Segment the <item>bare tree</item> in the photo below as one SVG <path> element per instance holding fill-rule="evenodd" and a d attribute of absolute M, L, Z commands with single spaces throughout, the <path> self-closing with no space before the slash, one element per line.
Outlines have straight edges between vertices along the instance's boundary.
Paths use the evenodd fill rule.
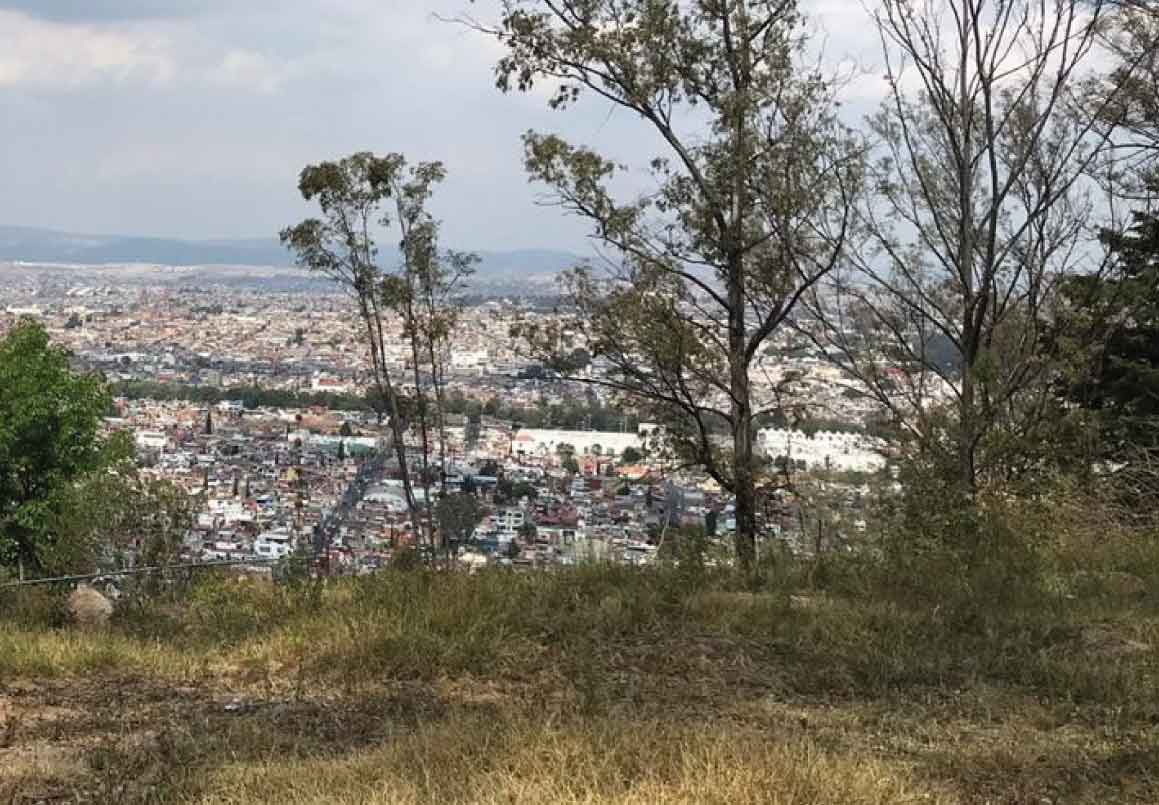
<path fill-rule="evenodd" d="M 810 297 L 809 333 L 890 413 L 897 428 L 939 463 L 967 499 L 973 498 L 984 475 L 1019 472 L 1035 461 L 1034 446 L 1045 437 L 1043 414 L 1055 398 L 1049 386 L 1054 365 L 1042 339 L 1062 276 L 1097 267 L 1102 257 L 1088 223 L 1097 210 L 1086 178 L 1108 140 L 1098 115 L 1113 105 L 1123 77 L 1113 83 L 1090 116 L 1070 115 L 1105 22 L 1107 2 L 1093 0 L 883 0 L 875 16 L 885 59 L 889 95 L 870 123 L 879 151 L 869 168 L 847 266 Z"/>

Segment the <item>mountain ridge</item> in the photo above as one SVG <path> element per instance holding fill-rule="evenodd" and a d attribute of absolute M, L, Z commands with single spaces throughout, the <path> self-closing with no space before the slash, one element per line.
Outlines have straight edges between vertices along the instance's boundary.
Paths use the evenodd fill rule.
<path fill-rule="evenodd" d="M 222 265 L 276 267 L 292 267 L 294 262 L 289 252 L 274 238 L 207 239 L 203 240 L 121 235 L 93 235 L 33 227 L 0 225 L 0 261 L 90 265 L 136 263 L 172 266 L 207 266 Z M 478 278 L 487 279 L 517 276 L 524 277 L 557 273 L 582 261 L 584 257 L 562 250 L 540 249 L 514 249 L 510 250 L 479 250 Z"/>

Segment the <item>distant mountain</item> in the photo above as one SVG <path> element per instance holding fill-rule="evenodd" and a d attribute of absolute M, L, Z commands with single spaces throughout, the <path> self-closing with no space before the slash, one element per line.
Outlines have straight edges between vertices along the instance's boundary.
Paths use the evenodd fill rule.
<path fill-rule="evenodd" d="M 285 267 L 293 264 L 291 256 L 275 238 L 195 241 L 177 239 L 76 234 L 35 228 L 0 226 L 0 261 L 12 261 L 93 265 L 125 263 L 141 263 L 174 266 L 207 266 L 220 265 Z M 481 281 L 554 274 L 581 261 L 581 257 L 567 252 L 546 250 L 514 250 L 510 251 L 480 251 L 481 263 L 477 274 Z"/>

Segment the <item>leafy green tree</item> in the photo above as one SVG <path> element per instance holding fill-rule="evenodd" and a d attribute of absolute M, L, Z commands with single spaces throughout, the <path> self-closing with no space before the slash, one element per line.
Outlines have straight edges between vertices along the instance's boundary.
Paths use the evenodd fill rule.
<path fill-rule="evenodd" d="M 513 484 L 511 492 L 511 498 L 517 500 L 525 498 L 536 499 L 538 496 L 538 490 L 534 485 L 526 481 L 521 481 Z"/>
<path fill-rule="evenodd" d="M 131 452 L 127 440 L 102 434 L 102 418 L 111 405 L 111 397 L 103 380 L 96 375 L 76 373 L 71 369 L 67 352 L 51 343 L 41 325 L 23 320 L 0 341 L 0 565 L 32 572 L 57 569 L 69 564 L 58 558 L 70 554 L 53 525 L 65 510 L 73 487 Z"/>
<path fill-rule="evenodd" d="M 184 490 L 168 481 L 148 477 L 138 472 L 131 459 L 125 459 L 72 485 L 62 496 L 62 504 L 53 519 L 52 528 L 61 538 L 53 550 L 51 567 L 61 570 L 94 569 L 100 567 L 155 566 L 173 563 L 179 558 L 184 539 L 193 523 L 192 502 Z"/>
<path fill-rule="evenodd" d="M 562 461 L 562 467 L 567 472 L 574 475 L 579 474 L 580 470 L 579 464 L 574 455 L 569 454 L 564 457 Z"/>
<path fill-rule="evenodd" d="M 737 559 L 746 569 L 754 563 L 759 459 L 754 450 L 756 417 L 775 401 L 757 389 L 762 346 L 787 324 L 801 297 L 838 263 L 849 228 L 850 197 L 859 179 L 858 145 L 835 117 L 834 85 L 810 64 L 802 20 L 792 0 L 582 0 L 501 0 L 498 22 L 483 29 L 507 49 L 496 69 L 500 89 L 526 91 L 542 83 L 551 85 L 550 107 L 563 109 L 589 94 L 624 110 L 654 135 L 662 150 L 644 166 L 654 191 L 627 198 L 613 190 L 626 169 L 591 148 L 573 145 L 560 136 L 529 132 L 524 138 L 526 168 L 532 178 L 548 186 L 562 209 L 589 221 L 594 236 L 617 257 L 610 277 L 583 266 L 565 276 L 562 293 L 575 318 L 553 323 L 529 319 L 517 328 L 537 360 L 569 377 L 576 374 L 570 351 L 559 349 L 566 329 L 608 370 L 597 380 L 665 425 L 670 442 L 684 462 L 700 465 L 737 499 Z M 731 445 L 723 450 L 712 437 L 716 422 L 725 424 Z"/>

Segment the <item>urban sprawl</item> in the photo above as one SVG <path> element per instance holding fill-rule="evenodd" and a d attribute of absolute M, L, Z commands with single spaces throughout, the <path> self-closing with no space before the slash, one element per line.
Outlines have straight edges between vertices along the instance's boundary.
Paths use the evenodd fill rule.
<path fill-rule="evenodd" d="M 306 556 L 328 572 L 370 573 L 401 552 L 422 547 L 412 525 L 394 452 L 386 448 L 390 432 L 379 412 L 364 403 L 371 382 L 366 352 L 349 300 L 335 290 L 185 282 L 176 271 L 142 266 L 93 268 L 16 265 L 5 267 L 12 280 L 0 293 L 0 334 L 23 317 L 33 317 L 72 354 L 78 368 L 102 372 L 118 394 L 106 426 L 131 433 L 143 473 L 172 482 L 189 494 L 196 515 L 181 558 L 192 561 L 235 561 L 267 567 L 292 556 Z M 672 529 L 696 528 L 721 541 L 733 528 L 731 500 L 707 474 L 674 461 L 663 450 L 663 429 L 608 396 L 598 383 L 563 383 L 526 358 L 509 332 L 515 321 L 555 315 L 531 300 L 493 297 L 478 300 L 462 311 L 447 358 L 446 468 L 431 491 L 471 490 L 479 501 L 481 520 L 467 538 L 448 545 L 459 566 L 541 566 L 597 560 L 644 564 L 654 560 Z M 802 482 L 779 487 L 762 514 L 762 544 L 808 553 L 820 538 L 839 545 L 863 528 L 871 475 L 888 473 L 887 455 L 865 426 L 874 408 L 843 385 L 841 374 L 799 334 L 786 329 L 768 346 L 768 366 L 753 379 L 772 388 L 791 372 L 811 414 L 806 420 L 774 422 L 758 431 L 756 445 L 771 462 Z M 387 345 L 387 366 L 407 378 L 409 349 L 401 338 Z M 812 525 L 805 501 L 823 498 L 829 502 L 827 529 Z M 608 369 L 596 357 L 584 370 L 592 380 Z M 407 432 L 407 451 L 422 452 L 414 427 Z"/>

